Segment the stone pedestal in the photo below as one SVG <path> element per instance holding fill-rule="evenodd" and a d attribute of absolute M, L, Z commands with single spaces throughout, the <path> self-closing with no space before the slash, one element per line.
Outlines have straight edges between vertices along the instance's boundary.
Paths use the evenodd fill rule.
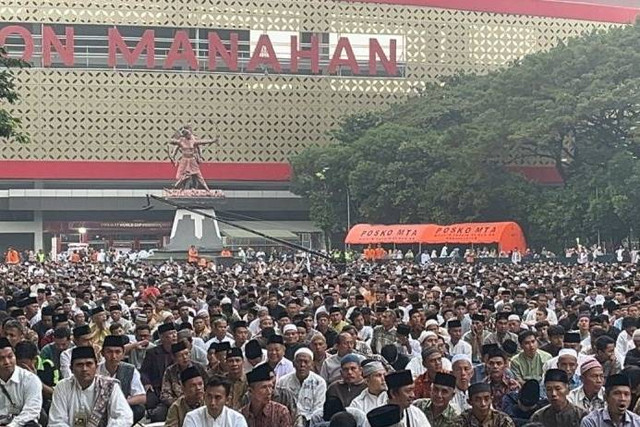
<path fill-rule="evenodd" d="M 191 244 L 198 249 L 200 253 L 219 253 L 223 248 L 222 238 L 217 221 L 208 217 L 182 209 L 178 209 L 175 213 L 170 237 L 170 241 L 165 250 L 170 252 L 179 251 L 186 253 Z M 202 212 L 215 217 L 215 213 L 213 209 L 198 209 Z"/>

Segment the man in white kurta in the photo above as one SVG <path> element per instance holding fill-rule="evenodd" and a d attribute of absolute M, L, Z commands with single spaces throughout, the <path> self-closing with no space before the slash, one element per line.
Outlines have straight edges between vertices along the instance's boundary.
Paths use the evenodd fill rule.
<path fill-rule="evenodd" d="M 211 427 L 247 427 L 247 423 L 243 415 L 225 405 L 229 397 L 231 389 L 231 384 L 226 378 L 215 377 L 207 383 L 204 399 L 205 406 L 191 411 L 187 413 L 182 427 L 200 427 L 204 426 Z"/>
<path fill-rule="evenodd" d="M 414 386 L 411 371 L 407 370 L 401 370 L 386 375 L 385 380 L 388 390 L 388 403 L 394 405 L 398 405 L 402 413 L 401 417 L 402 425 L 414 427 L 430 427 L 430 423 L 422 410 L 412 405 L 414 393 L 413 392 Z"/>
<path fill-rule="evenodd" d="M 52 403 L 49 413 L 49 427 L 64 427 L 73 426 L 76 422 L 88 425 L 95 408 L 100 406 L 98 401 L 101 389 L 111 390 L 108 395 L 104 412 L 102 418 L 106 418 L 108 427 L 130 427 L 133 423 L 133 414 L 120 388 L 117 380 L 97 375 L 97 359 L 93 347 L 75 347 L 72 352 L 71 363 L 72 377 L 65 379 L 58 383 L 54 390 Z"/>
<path fill-rule="evenodd" d="M 294 362 L 295 372 L 287 374 L 277 380 L 277 387 L 289 390 L 296 398 L 296 404 L 299 414 L 305 418 L 305 420 L 310 420 L 314 412 L 323 408 L 325 401 L 327 386 L 325 380 L 319 375 L 311 371 L 313 364 L 313 352 L 309 349 L 305 347 L 297 350 L 294 355 Z"/>
<path fill-rule="evenodd" d="M 0 394 L 0 418 L 6 421 L 11 417 L 10 427 L 21 426 L 31 421 L 38 421 L 43 402 L 42 395 L 42 384 L 39 378 L 34 374 L 23 368 L 16 366 L 16 360 L 14 351 L 11 346 L 9 341 L 4 337 L 0 339 L 0 386 L 4 389 Z"/>
<path fill-rule="evenodd" d="M 349 407 L 355 408 L 367 413 L 373 409 L 386 404 L 388 400 L 386 389 L 385 377 L 386 371 L 381 362 L 375 361 L 369 361 L 362 366 L 363 371 L 363 375 L 367 384 L 367 389 L 363 390 L 351 403 Z"/>

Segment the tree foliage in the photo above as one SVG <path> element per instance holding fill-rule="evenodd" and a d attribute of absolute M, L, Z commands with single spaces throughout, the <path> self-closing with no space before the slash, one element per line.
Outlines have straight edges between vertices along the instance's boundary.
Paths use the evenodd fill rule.
<path fill-rule="evenodd" d="M 14 69 L 29 66 L 26 62 L 8 57 L 4 48 L 0 47 L 0 107 L 5 103 L 14 104 L 18 99 L 18 95 L 16 91 Z M 3 108 L 0 109 L 0 138 L 5 138 L 14 140 L 23 144 L 28 141 L 28 136 L 20 129 L 21 123 L 19 118 L 14 117 L 7 111 Z"/>
<path fill-rule="evenodd" d="M 541 53 L 530 55 L 502 70 L 483 75 L 457 75 L 429 85 L 421 94 L 381 112 L 362 114 L 347 118 L 332 134 L 336 142 L 326 147 L 309 149 L 292 159 L 294 174 L 293 190 L 311 199 L 311 216 L 328 232 L 345 231 L 345 192 L 351 195 L 353 221 L 387 223 L 515 220 L 521 223 L 534 246 L 546 245 L 558 249 L 580 237 L 583 242 L 595 241 L 597 234 L 614 243 L 621 241 L 640 220 L 640 130 L 638 126 L 640 107 L 640 25 L 593 33 Z M 504 164 L 531 164 L 542 160 L 554 166 L 564 181 L 562 186 L 550 187 L 527 181 Z"/>

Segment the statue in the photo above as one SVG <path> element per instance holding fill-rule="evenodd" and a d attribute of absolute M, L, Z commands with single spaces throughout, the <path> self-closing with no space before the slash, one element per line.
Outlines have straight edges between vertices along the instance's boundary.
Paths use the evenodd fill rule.
<path fill-rule="evenodd" d="M 200 163 L 204 160 L 199 147 L 212 144 L 219 142 L 219 136 L 212 140 L 200 140 L 193 134 L 191 126 L 187 125 L 177 131 L 169 143 L 176 146 L 172 155 L 170 153 L 170 159 L 175 166 L 176 164 L 175 157 L 179 151 L 181 156 L 177 163 L 176 183 L 173 188 L 183 190 L 189 188 L 203 188 L 208 191 L 210 190 L 203 177 L 200 168 Z"/>

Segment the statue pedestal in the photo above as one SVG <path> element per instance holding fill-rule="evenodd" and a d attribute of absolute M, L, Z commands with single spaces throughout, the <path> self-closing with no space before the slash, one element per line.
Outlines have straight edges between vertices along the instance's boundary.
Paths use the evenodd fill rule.
<path fill-rule="evenodd" d="M 170 241 L 165 250 L 170 251 L 182 251 L 186 253 L 188 249 L 191 245 L 195 246 L 199 251 L 208 253 L 215 252 L 219 253 L 223 248 L 222 238 L 217 221 L 208 217 L 182 209 L 178 209 L 175 213 L 170 237 Z M 202 212 L 215 217 L 215 213 L 213 209 L 198 209 Z"/>
<path fill-rule="evenodd" d="M 221 233 L 215 215 L 214 206 L 224 205 L 224 193 L 220 190 L 165 190 L 170 199 L 174 200 L 187 207 L 195 209 L 210 216 L 209 217 L 183 209 L 178 208 L 175 213 L 171 231 L 169 244 L 161 250 L 157 250 L 149 260 L 154 261 L 162 261 L 172 258 L 176 260 L 186 260 L 189 247 L 193 245 L 197 248 L 200 256 L 210 260 L 219 257 L 223 244 Z M 208 194 L 203 196 L 204 191 Z"/>

